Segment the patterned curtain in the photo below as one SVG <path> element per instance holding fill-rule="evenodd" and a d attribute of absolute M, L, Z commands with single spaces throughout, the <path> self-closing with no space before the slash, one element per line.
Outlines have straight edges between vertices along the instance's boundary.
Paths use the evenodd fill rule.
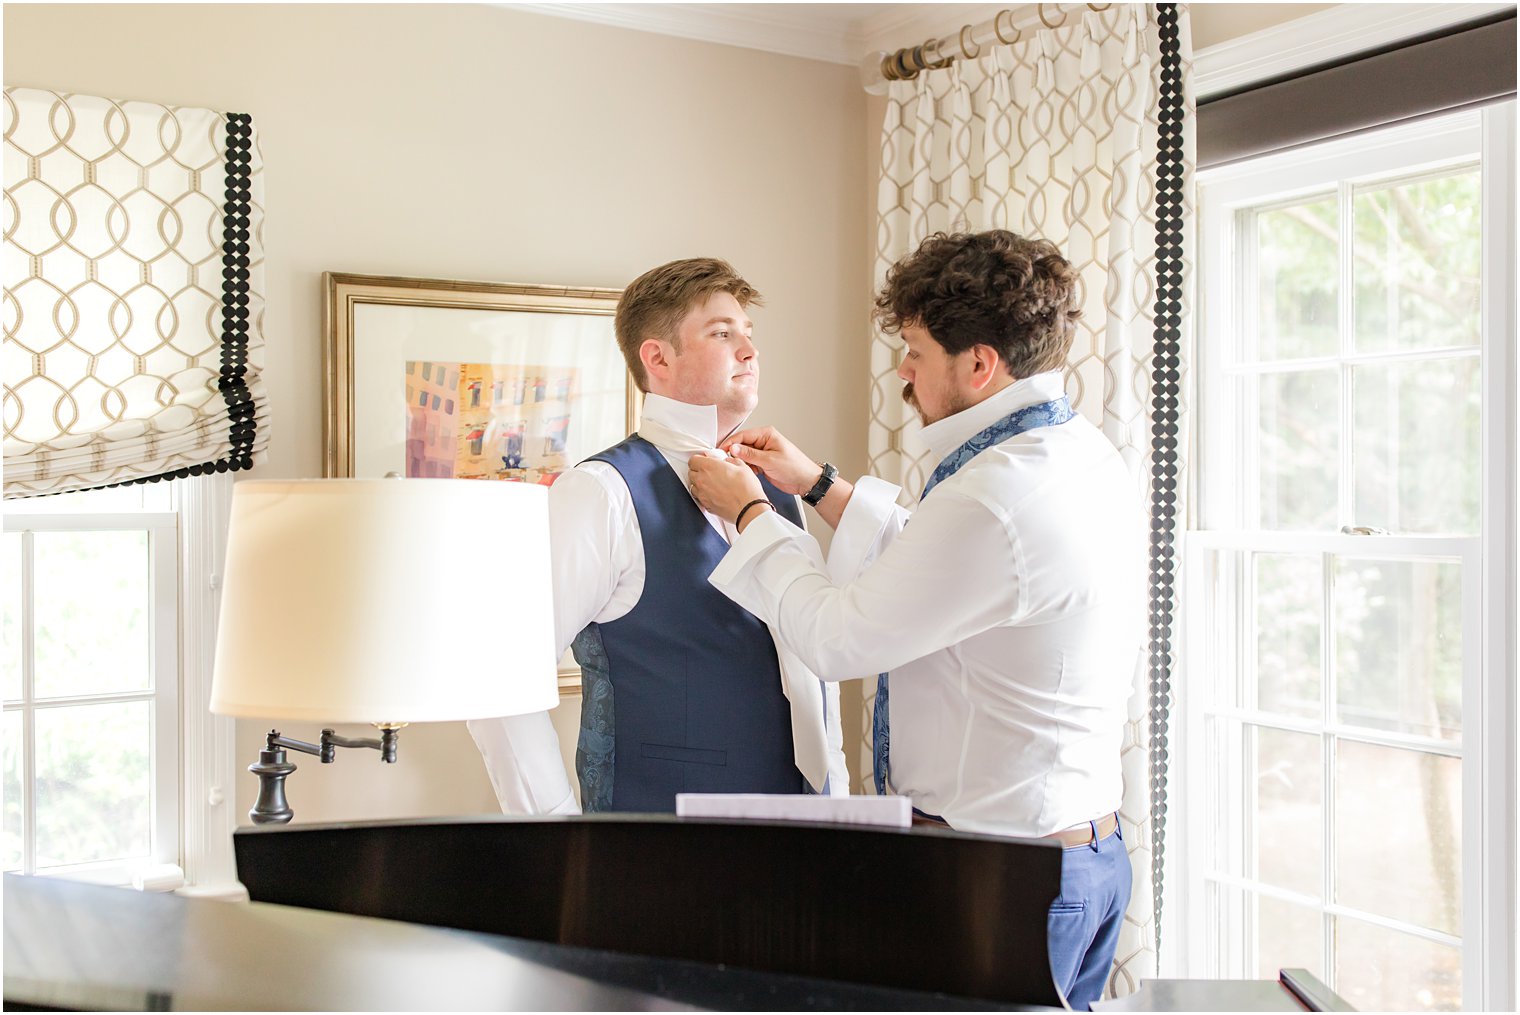
<path fill-rule="evenodd" d="M 1183 288 L 1190 274 L 1183 239 L 1192 217 L 1193 117 L 1190 44 L 1186 6 L 1125 4 L 1062 7 L 1041 4 L 1038 29 L 949 65 L 891 85 L 883 130 L 875 282 L 931 232 L 1004 228 L 1053 241 L 1081 272 L 1083 316 L 1066 371 L 1070 401 L 1113 441 L 1153 506 L 1151 653 L 1137 669 L 1123 757 L 1126 790 L 1120 818 L 1135 870 L 1135 889 L 1109 987 L 1113 994 L 1129 994 L 1143 977 L 1156 977 L 1171 624 L 1172 528 L 1178 513 L 1183 339 L 1187 328 Z M 914 439 L 918 419 L 898 396 L 901 341 L 877 332 L 872 345 L 873 385 L 869 440 L 872 471 L 916 492 L 935 465 Z"/>
<path fill-rule="evenodd" d="M 5 89 L 4 493 L 9 498 L 248 468 L 262 457 L 268 440 L 266 399 L 260 375 L 263 353 L 262 168 L 250 116 L 20 88 Z"/>

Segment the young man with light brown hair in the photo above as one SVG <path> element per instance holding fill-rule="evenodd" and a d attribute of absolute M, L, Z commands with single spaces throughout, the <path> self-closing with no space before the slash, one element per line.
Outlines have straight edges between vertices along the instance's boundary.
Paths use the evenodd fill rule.
<path fill-rule="evenodd" d="M 759 357 L 747 308 L 762 302 L 759 292 L 722 260 L 701 258 L 671 262 L 640 275 L 623 292 L 615 319 L 616 340 L 645 399 L 638 432 L 560 476 L 549 490 L 557 645 L 572 648 L 584 676 L 576 767 L 585 811 L 672 811 L 679 792 L 776 793 L 847 793 L 836 685 L 824 685 L 755 618 L 710 587 L 706 580 L 736 533 L 731 523 L 701 510 L 685 487 L 689 457 L 711 451 L 749 417 L 758 402 Z M 535 716 L 470 723 L 504 811 L 519 813 L 573 813 L 575 805 L 546 712 Z M 778 510 L 801 525 L 797 498 L 768 489 Z"/>

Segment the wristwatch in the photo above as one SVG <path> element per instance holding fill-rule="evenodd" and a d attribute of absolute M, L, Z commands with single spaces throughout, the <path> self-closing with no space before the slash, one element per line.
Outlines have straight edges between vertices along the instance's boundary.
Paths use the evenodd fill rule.
<path fill-rule="evenodd" d="M 830 489 L 838 474 L 837 467 L 825 461 L 822 465 L 822 473 L 819 479 L 809 491 L 802 496 L 803 501 L 809 505 L 816 507 Z"/>

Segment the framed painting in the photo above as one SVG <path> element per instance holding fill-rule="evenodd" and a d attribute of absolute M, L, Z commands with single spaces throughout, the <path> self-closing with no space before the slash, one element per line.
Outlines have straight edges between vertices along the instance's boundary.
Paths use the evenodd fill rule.
<path fill-rule="evenodd" d="M 469 282 L 325 272 L 324 427 L 326 477 L 447 478 L 550 484 L 563 472 L 593 453 L 615 444 L 636 429 L 642 400 L 617 346 L 612 323 L 620 290 Z M 580 693 L 580 672 L 567 653 L 559 668 L 561 693 Z"/>

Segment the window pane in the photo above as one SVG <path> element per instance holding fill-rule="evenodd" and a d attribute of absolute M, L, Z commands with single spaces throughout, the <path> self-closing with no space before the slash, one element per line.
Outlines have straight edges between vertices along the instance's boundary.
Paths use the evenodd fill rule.
<path fill-rule="evenodd" d="M 1357 190 L 1353 200 L 1356 345 L 1358 351 L 1379 351 L 1479 344 L 1480 242 L 1481 192 L 1479 171 L 1474 168 L 1458 174 Z"/>
<path fill-rule="evenodd" d="M 1479 525 L 1480 469 L 1480 361 L 1473 356 L 1441 360 L 1357 366 L 1352 369 L 1354 420 L 1354 523 L 1399 532 L 1477 534 Z"/>
<path fill-rule="evenodd" d="M 1320 200 L 1258 213 L 1256 219 L 1257 357 L 1264 360 L 1332 355 L 1337 352 L 1338 307 L 1337 228 L 1336 198 L 1332 195 Z"/>
<path fill-rule="evenodd" d="M 1323 830 L 1321 738 L 1315 735 L 1254 727 L 1255 755 L 1256 812 L 1249 823 L 1255 832 L 1255 876 L 1263 882 L 1314 897 L 1322 896 L 1322 862 Z"/>
<path fill-rule="evenodd" d="M 40 709 L 36 712 L 37 868 L 91 861 L 146 856 L 150 850 L 151 810 L 151 702 L 124 703 Z"/>
<path fill-rule="evenodd" d="M 1369 745 L 1338 740 L 1336 767 L 1336 901 L 1361 910 L 1456 935 L 1461 933 L 1461 760 L 1417 751 Z"/>
<path fill-rule="evenodd" d="M 1337 918 L 1334 925 L 1336 952 L 1336 977 L 1333 988 L 1357 1011 L 1459 1011 L 1462 1007 L 1462 966 L 1460 950 L 1347 918 Z"/>
<path fill-rule="evenodd" d="M 5 585 L 3 615 L 3 643 L 4 695 L 6 700 L 19 700 L 23 692 L 22 586 L 22 533 L 9 531 L 3 535 L 3 568 Z"/>
<path fill-rule="evenodd" d="M 1459 564 L 1336 558 L 1333 564 L 1333 605 L 1338 713 L 1343 722 L 1390 731 L 1455 740 L 1460 739 L 1462 675 L 1461 636 L 1461 568 Z"/>
<path fill-rule="evenodd" d="M 1320 910 L 1266 897 L 1257 897 L 1257 946 L 1255 976 L 1275 980 L 1282 968 L 1303 968 L 1323 980 L 1323 918 Z"/>
<path fill-rule="evenodd" d="M 149 642 L 150 620 L 148 534 L 143 531 L 109 531 L 101 532 L 35 532 L 36 661 L 35 688 L 38 697 L 148 689 L 151 685 Z"/>
<path fill-rule="evenodd" d="M 4 767 L 3 780 L 3 865 L 6 870 L 18 869 L 23 865 L 24 851 L 24 799 L 22 791 L 23 756 L 24 751 L 22 717 L 21 711 L 8 711 L 4 713 L 3 730 L 4 741 L 3 748 Z"/>
<path fill-rule="evenodd" d="M 1268 529 L 1334 530 L 1337 526 L 1337 483 L 1339 471 L 1338 426 L 1339 380 L 1335 369 L 1262 375 L 1259 379 L 1259 471 L 1261 527 Z"/>
<path fill-rule="evenodd" d="M 1322 557 L 1317 556 L 1256 553 L 1255 607 L 1256 611 L 1257 707 L 1264 710 L 1318 719 L 1322 713 L 1321 690 Z"/>

